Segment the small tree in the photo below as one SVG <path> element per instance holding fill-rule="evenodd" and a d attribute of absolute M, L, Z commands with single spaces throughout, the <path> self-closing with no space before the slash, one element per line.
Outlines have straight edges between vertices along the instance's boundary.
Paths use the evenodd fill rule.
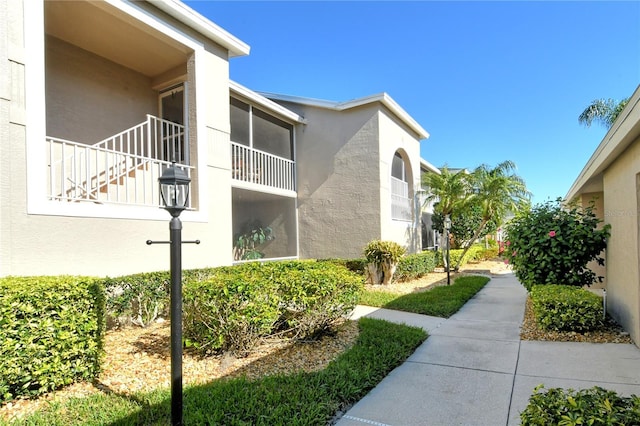
<path fill-rule="evenodd" d="M 482 214 L 481 205 L 470 203 L 462 209 L 458 210 L 451 215 L 451 223 L 452 249 L 459 249 L 473 243 L 473 238 L 482 221 Z M 444 216 L 439 212 L 436 204 L 432 218 L 432 228 L 437 231 L 444 236 Z M 485 226 L 479 238 L 497 231 L 498 225 L 494 219 L 490 219 Z"/>
<path fill-rule="evenodd" d="M 470 240 L 463 246 L 463 252 L 454 269 L 459 271 L 460 263 L 475 240 L 489 233 L 488 224 L 502 223 L 508 213 L 514 213 L 527 208 L 530 204 L 530 194 L 523 179 L 514 173 L 516 166 L 514 162 L 508 160 L 500 163 L 491 169 L 486 165 L 482 165 L 476 168 L 471 176 L 474 192 L 467 202 L 473 205 L 479 205 L 481 212 L 481 221 Z"/>
<path fill-rule="evenodd" d="M 369 284 L 391 284 L 395 270 L 400 259 L 406 252 L 405 248 L 394 242 L 390 241 L 386 241 L 374 240 L 367 244 L 363 251 L 363 253 L 367 261 L 366 274 L 366 282 Z"/>
<path fill-rule="evenodd" d="M 574 205 L 563 209 L 560 199 L 533 206 L 530 211 L 522 212 L 506 225 L 507 239 L 504 253 L 507 260 L 512 266 L 518 279 L 529 291 L 533 285 L 544 284 L 558 284 L 579 286 L 590 285 L 597 280 L 602 282 L 602 277 L 598 276 L 586 266 L 594 259 L 602 266 L 605 260 L 600 256 L 606 246 L 606 240 L 610 234 L 610 224 L 598 229 L 600 221 L 593 212 L 593 206 L 582 208 Z"/>

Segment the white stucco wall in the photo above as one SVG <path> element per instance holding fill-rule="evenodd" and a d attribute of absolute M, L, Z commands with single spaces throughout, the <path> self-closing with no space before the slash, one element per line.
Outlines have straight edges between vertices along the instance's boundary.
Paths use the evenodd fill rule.
<path fill-rule="evenodd" d="M 415 210 L 416 205 L 415 190 L 420 187 L 420 141 L 397 120 L 391 116 L 383 109 L 378 113 L 380 125 L 380 134 L 379 138 L 380 150 L 380 204 L 381 226 L 381 239 L 394 241 L 405 247 L 410 254 L 421 250 L 421 230 L 419 218 L 414 215 L 411 221 L 394 220 L 391 216 L 391 190 L 390 186 L 391 164 L 394 154 L 400 150 L 405 162 L 409 184 L 409 194 L 412 200 L 412 204 Z"/>
<path fill-rule="evenodd" d="M 298 183 L 298 210 L 300 258 L 342 257 L 346 258 L 361 257 L 364 246 L 372 239 L 380 238 L 379 191 L 379 181 L 378 166 L 379 156 L 377 140 L 378 120 L 374 109 L 367 107 L 338 112 L 333 110 L 283 103 L 284 106 L 307 118 L 308 124 L 300 127 L 297 136 L 296 154 Z"/>
<path fill-rule="evenodd" d="M 169 250 L 167 245 L 146 246 L 146 239 L 168 240 L 169 214 L 161 209 L 102 205 L 90 203 L 63 203 L 48 201 L 45 194 L 47 172 L 44 151 L 45 122 L 44 71 L 44 19 L 42 3 L 30 0 L 27 9 L 20 0 L 0 0 L 0 14 L 12 17 L 0 23 L 0 37 L 5 30 L 9 46 L 0 45 L 0 61 L 4 58 L 2 66 L 11 70 L 0 77 L 0 128 L 3 142 L 0 147 L 0 275 L 42 275 L 63 274 L 112 275 L 169 269 Z M 192 143 L 197 155 L 198 211 L 183 213 L 183 240 L 201 239 L 202 245 L 183 245 L 183 267 L 190 268 L 230 264 L 232 260 L 230 247 L 231 199 L 229 163 L 228 63 L 227 52 L 190 32 L 189 47 L 195 52 L 189 78 L 193 91 L 189 102 L 198 107 L 190 117 Z M 170 32 L 167 27 L 158 27 L 158 31 Z M 158 26 L 167 25 L 157 20 Z"/>
<path fill-rule="evenodd" d="M 131 70 L 51 36 L 46 36 L 46 58 L 47 135 L 92 145 L 101 140 L 142 122 L 146 119 L 146 114 L 158 115 L 158 92 L 152 89 L 151 78 Z"/>
<path fill-rule="evenodd" d="M 300 257 L 307 258 L 340 257 L 345 258 L 361 257 L 364 246 L 373 239 L 393 240 L 408 248 L 410 252 L 414 252 L 420 247 L 420 233 L 418 219 L 407 222 L 391 220 L 391 165 L 395 152 L 401 149 L 404 157 L 411 158 L 408 165 L 412 175 L 409 189 L 412 193 L 419 180 L 419 141 L 379 103 L 375 102 L 340 111 L 283 101 L 279 103 L 305 117 L 307 124 L 299 128 L 297 137 L 298 211 L 300 234 Z"/>

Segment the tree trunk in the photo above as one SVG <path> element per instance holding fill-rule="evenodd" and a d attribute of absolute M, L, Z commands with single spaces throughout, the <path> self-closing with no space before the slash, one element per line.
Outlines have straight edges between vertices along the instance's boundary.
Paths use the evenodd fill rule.
<path fill-rule="evenodd" d="M 382 273 L 382 284 L 386 285 L 391 284 L 395 271 L 397 267 L 397 263 L 394 263 L 389 260 L 385 260 L 381 265 Z"/>
<path fill-rule="evenodd" d="M 488 220 L 484 219 L 483 220 L 471 239 L 465 246 L 462 253 L 455 266 L 454 271 L 457 272 L 459 271 L 460 265 L 464 257 L 470 248 L 479 236 L 488 221 Z"/>
<path fill-rule="evenodd" d="M 366 281 L 365 279 L 366 284 L 378 285 L 381 284 L 382 280 L 383 271 L 374 263 L 370 263 L 366 265 L 365 273 Z"/>

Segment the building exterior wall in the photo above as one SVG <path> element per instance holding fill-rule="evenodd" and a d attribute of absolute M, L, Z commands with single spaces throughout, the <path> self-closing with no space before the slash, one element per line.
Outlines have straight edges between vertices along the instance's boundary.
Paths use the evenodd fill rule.
<path fill-rule="evenodd" d="M 380 203 L 379 156 L 379 145 L 375 142 L 378 138 L 379 126 L 376 109 L 369 106 L 344 111 L 340 111 L 283 103 L 288 108 L 306 118 L 309 122 L 298 130 L 296 150 L 298 189 L 299 251 L 300 258 L 344 257 L 351 258 L 362 256 L 362 250 L 369 241 L 381 237 L 379 207 Z"/>
<path fill-rule="evenodd" d="M 640 293 L 638 223 L 638 196 L 639 190 L 637 177 L 640 172 L 640 139 L 638 139 L 608 167 L 603 176 L 605 221 L 611 225 L 611 236 L 608 242 L 606 267 L 608 312 L 628 331 L 635 342 L 640 342 Z"/>
<path fill-rule="evenodd" d="M 416 196 L 416 189 L 420 187 L 420 141 L 401 124 L 382 109 L 378 114 L 380 125 L 379 137 L 380 153 L 380 195 L 381 239 L 393 241 L 407 248 L 408 253 L 415 253 L 421 251 L 421 230 L 418 200 Z M 394 154 L 399 151 L 405 161 L 409 186 L 409 195 L 412 201 L 414 213 L 412 221 L 405 221 L 392 219 L 391 212 L 391 189 L 390 185 L 391 169 L 391 164 Z"/>
<path fill-rule="evenodd" d="M 147 113 L 158 116 L 158 92 L 152 89 L 151 78 L 124 67 L 51 36 L 47 36 L 45 44 L 46 52 L 46 103 L 47 117 L 46 122 L 47 136 L 50 136 L 92 145 L 99 141 L 144 121 Z"/>
<path fill-rule="evenodd" d="M 604 192 L 593 192 L 581 194 L 581 204 L 583 207 L 587 207 L 591 205 L 594 207 L 593 211 L 597 218 L 603 221 L 599 227 L 600 229 L 604 224 L 605 217 L 604 198 Z M 597 261 L 591 261 L 586 266 L 599 276 L 604 278 L 602 282 L 596 282 L 589 287 L 592 289 L 601 289 L 606 288 L 606 265 L 599 265 Z M 606 249 L 600 256 L 606 260 Z"/>
<path fill-rule="evenodd" d="M 169 213 L 157 208 L 97 205 L 93 203 L 61 203 L 47 200 L 45 190 L 47 169 L 44 155 L 45 117 L 44 82 L 45 78 L 44 19 L 42 2 L 30 1 L 27 9 L 20 0 L 0 0 L 0 13 L 12 17 L 0 23 L 0 28 L 8 33 L 8 46 L 0 45 L 0 59 L 9 63 L 9 74 L 2 73 L 0 89 L 8 86 L 8 93 L 0 92 L 0 126 L 3 142 L 0 149 L 0 275 L 50 275 L 63 274 L 114 275 L 169 269 L 169 254 L 168 245 L 146 246 L 146 239 L 168 240 Z M 201 239 L 202 245 L 183 245 L 183 267 L 190 268 L 230 264 L 232 259 L 228 243 L 231 239 L 231 197 L 229 165 L 228 58 L 224 50 L 217 46 L 209 46 L 201 40 L 188 46 L 193 49 L 190 80 L 194 90 L 190 100 L 194 106 L 190 120 L 191 138 L 197 153 L 198 210 L 183 213 L 183 240 Z"/>

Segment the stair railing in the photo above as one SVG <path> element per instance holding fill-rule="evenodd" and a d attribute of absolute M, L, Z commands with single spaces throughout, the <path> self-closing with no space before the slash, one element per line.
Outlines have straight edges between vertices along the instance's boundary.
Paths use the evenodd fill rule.
<path fill-rule="evenodd" d="M 171 165 L 170 161 L 109 149 L 95 145 L 91 146 L 57 138 L 47 137 L 48 151 L 49 178 L 48 189 L 50 199 L 64 201 L 90 201 L 96 203 L 114 203 L 150 206 L 160 206 L 157 180 L 163 170 Z M 189 175 L 194 167 L 182 164 L 176 164 Z"/>

